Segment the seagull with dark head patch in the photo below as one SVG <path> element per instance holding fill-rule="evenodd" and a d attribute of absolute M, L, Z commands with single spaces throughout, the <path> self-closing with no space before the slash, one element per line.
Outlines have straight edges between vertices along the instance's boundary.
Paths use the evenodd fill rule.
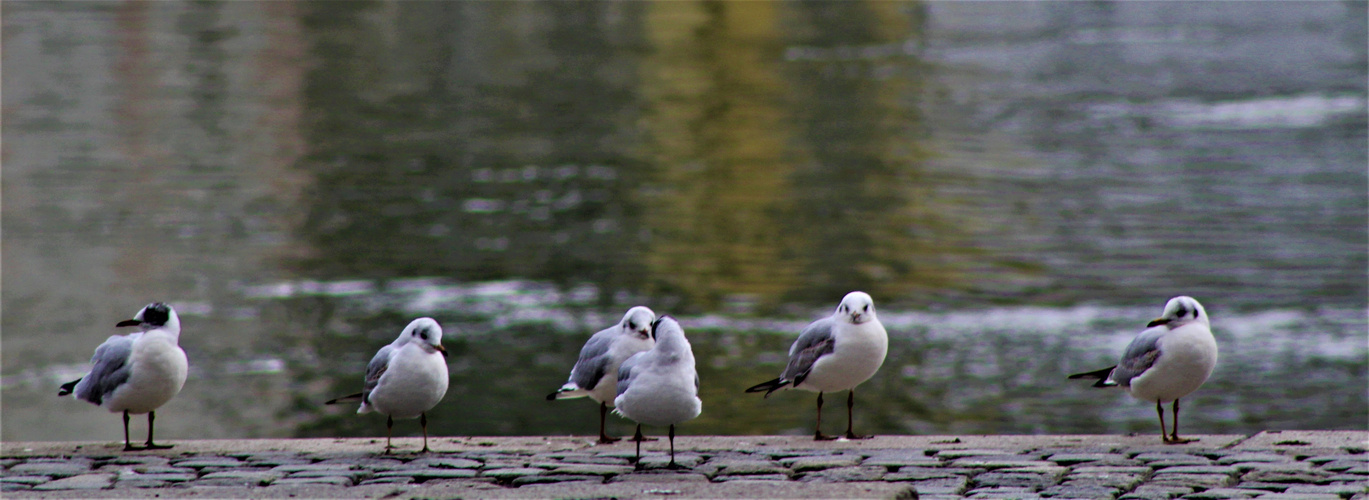
<path fill-rule="evenodd" d="M 420 419 L 423 433 L 423 452 L 429 452 L 426 413 L 438 404 L 444 396 L 449 384 L 448 369 L 446 362 L 447 353 L 442 344 L 443 331 L 438 322 L 431 318 L 424 317 L 413 320 L 392 343 L 381 348 L 367 366 L 362 392 L 328 401 L 324 404 L 361 401 L 357 414 L 376 411 L 387 416 L 387 441 L 385 452 L 392 451 L 391 437 L 394 419 Z"/>
<path fill-rule="evenodd" d="M 173 308 L 163 303 L 151 303 L 144 307 L 131 319 L 119 322 L 116 327 L 139 327 L 142 331 L 126 335 L 113 335 L 97 348 L 91 360 L 92 370 L 81 378 L 60 386 L 59 396 L 74 394 L 76 398 L 90 402 L 114 412 L 123 412 L 125 451 L 172 448 L 170 445 L 155 445 L 153 439 L 153 426 L 156 410 L 177 395 L 183 386 L 188 372 L 188 361 L 185 353 L 178 345 L 180 326 L 179 318 Z M 148 436 L 144 447 L 135 447 L 130 443 L 128 426 L 131 414 L 148 414 Z"/>
<path fill-rule="evenodd" d="M 1218 358 L 1218 348 L 1211 332 L 1209 319 L 1202 305 L 1192 297 L 1178 296 L 1168 301 L 1160 318 L 1152 321 L 1129 344 L 1117 365 L 1099 370 L 1071 375 L 1069 379 L 1097 379 L 1094 387 L 1106 387 L 1123 386 L 1134 397 L 1143 401 L 1155 401 L 1160 423 L 1163 442 L 1167 444 L 1182 444 L 1198 440 L 1179 438 L 1178 430 L 1179 399 L 1197 390 L 1212 374 Z M 1174 421 L 1173 428 L 1167 435 L 1162 404 L 1171 401 Z"/>
<path fill-rule="evenodd" d="M 600 404 L 599 442 L 605 444 L 616 442 L 621 439 L 606 434 L 605 422 L 608 409 L 613 406 L 617 391 L 618 370 L 624 360 L 638 353 L 651 349 L 654 343 L 651 333 L 652 324 L 656 319 L 653 311 L 645 306 L 637 306 L 628 310 L 619 323 L 596 333 L 585 343 L 566 383 L 555 392 L 548 395 L 548 400 L 588 397 Z"/>

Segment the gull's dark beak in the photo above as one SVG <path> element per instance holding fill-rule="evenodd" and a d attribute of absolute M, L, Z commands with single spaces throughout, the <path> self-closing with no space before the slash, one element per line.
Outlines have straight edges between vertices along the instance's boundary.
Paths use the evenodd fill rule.
<path fill-rule="evenodd" d="M 1171 320 L 1166 318 L 1159 318 L 1149 322 L 1147 325 L 1147 328 L 1153 327 L 1161 325 L 1165 325 L 1171 322 Z"/>
<path fill-rule="evenodd" d="M 433 345 L 432 347 L 438 351 L 446 358 L 448 357 L 448 353 L 447 351 L 443 346 L 439 345 Z"/>
<path fill-rule="evenodd" d="M 116 327 L 122 327 L 137 326 L 141 325 L 141 321 L 133 319 L 123 320 L 116 324 Z"/>

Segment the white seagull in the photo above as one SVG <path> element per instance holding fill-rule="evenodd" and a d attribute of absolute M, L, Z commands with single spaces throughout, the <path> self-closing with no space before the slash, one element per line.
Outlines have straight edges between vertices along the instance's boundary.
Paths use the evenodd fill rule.
<path fill-rule="evenodd" d="M 850 390 L 847 401 L 848 425 L 845 435 L 847 439 L 866 439 L 872 437 L 856 435 L 852 429 L 854 398 L 854 388 L 872 377 L 882 365 L 887 354 L 888 340 L 887 332 L 877 317 L 872 298 L 864 292 L 854 291 L 846 295 L 832 316 L 815 321 L 804 329 L 789 351 L 789 362 L 780 377 L 745 389 L 748 393 L 765 391 L 765 398 L 777 390 L 788 387 L 818 392 L 815 440 L 830 440 L 838 438 L 821 433 L 821 411 L 823 403 L 823 392 Z"/>
<path fill-rule="evenodd" d="M 163 303 L 151 303 L 141 309 L 132 319 L 119 322 L 116 327 L 139 326 L 143 331 L 124 336 L 116 335 L 110 337 L 97 348 L 92 359 L 92 370 L 81 378 L 60 386 L 59 397 L 75 393 L 75 397 L 123 414 L 125 451 L 148 449 L 168 449 L 172 445 L 155 445 L 153 439 L 153 423 L 155 419 L 155 410 L 176 396 L 183 386 L 188 373 L 188 361 L 185 353 L 178 345 L 180 326 L 178 317 L 173 308 Z M 129 440 L 129 414 L 148 414 L 148 437 L 144 447 L 134 447 Z"/>
<path fill-rule="evenodd" d="M 1160 318 L 1150 322 L 1147 329 L 1138 334 L 1128 346 L 1117 365 L 1096 371 L 1069 375 L 1070 379 L 1089 378 L 1098 380 L 1094 387 L 1124 386 L 1134 398 L 1144 401 L 1155 401 L 1161 427 L 1163 443 L 1180 444 L 1192 442 L 1198 439 L 1181 439 L 1178 434 L 1179 399 L 1195 391 L 1208 379 L 1215 367 L 1218 357 L 1218 349 L 1210 328 L 1209 318 L 1201 304 L 1189 296 L 1177 296 L 1168 301 Z M 1162 403 L 1172 401 L 1174 423 L 1171 434 L 1166 434 Z"/>
<path fill-rule="evenodd" d="M 640 464 L 642 434 L 641 425 L 669 426 L 671 460 L 667 467 L 676 468 L 673 442 L 675 425 L 697 417 L 701 411 L 701 401 L 698 396 L 698 378 L 691 346 L 679 324 L 670 316 L 662 316 L 653 323 L 651 333 L 656 342 L 651 349 L 634 355 L 622 363 L 618 374 L 615 412 L 636 422 L 637 455 L 634 463 Z"/>
<path fill-rule="evenodd" d="M 605 423 L 608 407 L 612 405 L 617 394 L 618 371 L 623 361 L 635 354 L 652 348 L 654 341 L 650 334 L 655 317 L 654 311 L 644 306 L 630 308 L 618 324 L 596 333 L 585 343 L 566 383 L 555 392 L 547 396 L 548 400 L 577 398 L 587 396 L 600 404 L 600 431 L 599 442 L 605 444 L 617 442 L 621 439 L 606 435 Z"/>
<path fill-rule="evenodd" d="M 335 404 L 343 402 L 362 401 L 357 413 L 364 414 L 374 410 L 387 416 L 387 453 L 392 450 L 391 439 L 394 418 L 405 419 L 419 418 L 423 431 L 423 452 L 429 452 L 426 411 L 430 410 L 444 397 L 449 381 L 446 359 L 447 353 L 441 344 L 443 332 L 436 320 L 426 317 L 413 320 L 392 343 L 381 348 L 368 364 L 362 392 L 328 401 L 324 404 Z"/>

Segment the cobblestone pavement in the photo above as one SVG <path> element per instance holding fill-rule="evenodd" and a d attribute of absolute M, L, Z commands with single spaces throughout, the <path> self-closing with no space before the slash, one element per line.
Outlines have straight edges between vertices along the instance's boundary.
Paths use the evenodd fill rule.
<path fill-rule="evenodd" d="M 592 447 L 587 441 L 567 438 L 470 438 L 434 440 L 435 449 L 446 443 L 457 451 L 380 455 L 377 440 L 278 440 L 185 442 L 180 450 L 126 453 L 107 444 L 43 443 L 4 443 L 0 489 L 5 497 L 258 497 L 277 496 L 510 497 L 861 497 L 910 498 L 1199 499 L 1238 498 L 1319 500 L 1369 499 L 1369 432 L 1290 432 L 1240 436 L 1208 436 L 1189 446 L 1163 446 L 1156 437 L 1057 436 L 891 437 L 829 445 L 789 436 L 717 437 L 681 437 L 676 458 L 685 470 L 667 470 L 663 442 L 648 443 L 639 467 L 631 465 L 632 443 Z"/>

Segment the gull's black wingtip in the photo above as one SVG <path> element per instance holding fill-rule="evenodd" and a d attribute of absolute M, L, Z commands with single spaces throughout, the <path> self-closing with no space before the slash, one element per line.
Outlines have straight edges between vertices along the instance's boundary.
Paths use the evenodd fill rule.
<path fill-rule="evenodd" d="M 348 402 L 357 401 L 361 401 L 363 398 L 363 393 L 356 393 L 351 395 L 335 398 L 324 403 L 326 405 L 330 405 Z"/>
<path fill-rule="evenodd" d="M 83 379 L 79 379 L 60 385 L 58 396 L 66 396 L 72 394 L 76 385 Z"/>
<path fill-rule="evenodd" d="M 1069 374 L 1068 379 L 1097 379 L 1097 382 L 1091 386 L 1101 388 L 1116 386 L 1117 384 L 1113 383 L 1108 380 L 1116 366 L 1114 366 L 1098 370 L 1070 375 Z"/>
<path fill-rule="evenodd" d="M 772 393 L 788 384 L 788 382 L 783 380 L 780 377 L 772 380 L 761 383 L 748 388 L 744 392 L 748 393 L 765 392 L 764 398 L 767 397 Z"/>
<path fill-rule="evenodd" d="M 546 395 L 546 400 L 551 401 L 553 401 L 557 399 L 557 395 L 559 394 L 559 391 Z"/>

